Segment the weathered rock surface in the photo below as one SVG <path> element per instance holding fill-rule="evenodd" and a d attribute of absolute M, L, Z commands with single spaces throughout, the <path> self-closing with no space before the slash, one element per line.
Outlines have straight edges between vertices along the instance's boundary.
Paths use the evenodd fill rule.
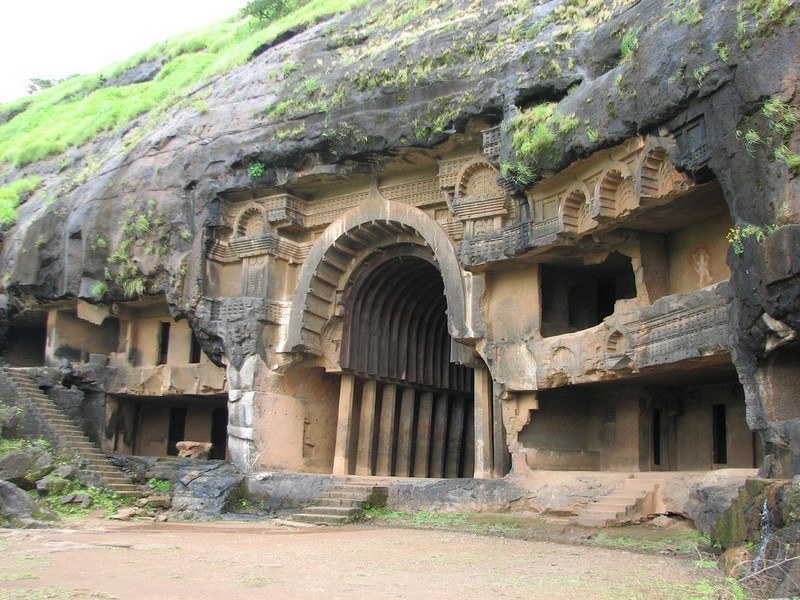
<path fill-rule="evenodd" d="M 534 507 L 524 489 L 516 485 L 509 479 L 490 480 L 482 479 L 444 479 L 440 480 L 412 479 L 394 480 L 388 487 L 387 506 L 399 511 L 408 512 L 428 511 L 435 512 L 460 512 L 503 511 L 513 507 L 519 510 L 529 510 Z"/>
<path fill-rule="evenodd" d="M 243 480 L 240 492 L 241 497 L 245 498 L 269 511 L 286 511 L 307 506 L 314 500 L 328 487 L 334 483 L 343 481 L 343 479 L 330 475 L 318 475 L 294 473 L 262 472 L 247 477 Z"/>
<path fill-rule="evenodd" d="M 72 493 L 63 496 L 59 498 L 59 502 L 63 505 L 72 504 L 79 504 L 85 508 L 89 508 L 92 504 L 92 499 L 88 494 L 82 493 Z"/>
<path fill-rule="evenodd" d="M 210 461 L 203 463 L 183 465 L 175 469 L 180 478 L 176 481 L 172 501 L 172 510 L 178 513 L 181 518 L 206 519 L 218 516 L 222 513 L 229 498 L 235 491 L 244 478 L 241 472 L 231 464 L 218 461 Z"/>
<path fill-rule="evenodd" d="M 52 474 L 50 474 L 37 481 L 35 485 L 37 492 L 44 495 L 49 494 L 57 494 L 63 491 L 69 483 L 68 479 Z"/>
<path fill-rule="evenodd" d="M 744 484 L 744 478 L 741 473 L 721 471 L 697 474 L 688 474 L 682 477 L 671 477 L 666 479 L 662 491 L 665 504 L 670 512 L 692 519 L 697 527 L 706 534 L 710 533 L 715 524 L 724 512 L 729 509 L 735 499 L 739 496 L 740 490 Z"/>
<path fill-rule="evenodd" d="M 711 533 L 712 540 L 724 549 L 724 567 L 732 576 L 745 575 L 767 597 L 794 597 L 800 590 L 800 526 L 797 516 L 800 511 L 800 489 L 790 481 L 752 478 L 741 489 L 734 501 L 715 524 Z"/>
<path fill-rule="evenodd" d="M 41 479 L 55 468 L 52 455 L 43 448 L 36 446 L 32 446 L 19 449 L 4 456 L 0 457 L 0 478 L 10 482 L 24 489 L 33 489 L 37 481 Z"/>
<path fill-rule="evenodd" d="M 45 513 L 39 509 L 33 499 L 21 489 L 12 483 L 0 479 L 0 526 L 9 527 L 21 527 L 42 526 L 41 520 L 48 517 Z"/>

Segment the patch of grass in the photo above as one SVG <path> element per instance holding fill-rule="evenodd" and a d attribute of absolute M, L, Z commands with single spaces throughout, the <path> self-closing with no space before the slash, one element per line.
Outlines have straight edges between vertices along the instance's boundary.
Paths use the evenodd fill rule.
<path fill-rule="evenodd" d="M 299 139 L 305 131 L 305 122 L 301 122 L 296 125 L 292 127 L 285 128 L 277 130 L 275 134 L 276 138 L 280 141 L 284 141 L 292 139 Z"/>
<path fill-rule="evenodd" d="M 698 0 L 674 0 L 669 4 L 672 8 L 670 15 L 672 22 L 676 25 L 684 23 L 691 25 L 695 25 L 700 22 L 703 18 Z"/>
<path fill-rule="evenodd" d="M 104 509 L 107 516 L 114 514 L 120 507 L 127 503 L 127 499 L 106 489 L 93 486 L 84 486 L 78 482 L 71 482 L 65 489 L 57 494 L 47 496 L 42 500 L 48 508 L 60 516 L 65 517 L 85 516 L 92 510 L 100 508 Z M 82 493 L 88 495 L 92 502 L 88 508 L 76 503 L 61 504 L 59 498 L 71 493 Z"/>
<path fill-rule="evenodd" d="M 17 208 L 40 184 L 40 180 L 37 176 L 18 180 L 4 186 L 0 187 L 0 227 L 8 227 L 14 224 L 17 218 Z"/>
<path fill-rule="evenodd" d="M 787 27 L 792 25 L 800 15 L 800 10 L 794 0 L 747 0 L 740 4 L 737 10 L 737 36 L 741 50 L 747 50 L 752 44 L 752 39 L 757 36 L 762 37 L 768 36 L 778 27 Z"/>
<path fill-rule="evenodd" d="M 163 492 L 167 492 L 171 489 L 171 484 L 170 480 L 161 479 L 155 478 L 150 478 L 147 483 L 154 489 Z"/>
<path fill-rule="evenodd" d="M 0 600 L 85 600 L 89 599 L 96 600 L 115 600 L 116 597 L 98 592 L 92 592 L 87 589 L 78 589 L 50 586 L 45 587 L 9 589 L 0 590 Z"/>
<path fill-rule="evenodd" d="M 408 513 L 400 512 L 394 510 L 387 507 L 369 507 L 363 511 L 364 515 L 369 517 L 382 519 L 395 520 L 408 520 L 412 517 Z"/>
<path fill-rule="evenodd" d="M 725 42 L 716 42 L 713 44 L 713 48 L 722 62 L 727 62 L 730 56 L 730 50 Z"/>
<path fill-rule="evenodd" d="M 189 92 L 218 75 L 246 62 L 257 48 L 273 40 L 283 32 L 315 21 L 324 15 L 348 11 L 366 0 L 313 0 L 301 8 L 275 20 L 262 21 L 252 18 L 231 19 L 203 29 L 172 38 L 104 70 L 102 74 L 107 81 L 144 62 L 161 60 L 166 62 L 154 80 L 118 87 L 100 87 L 101 81 L 97 74 L 72 77 L 31 97 L 0 106 L 0 114 L 17 114 L 0 126 L 0 161 L 20 166 L 48 158 L 93 140 L 103 133 L 118 130 L 147 113 L 157 116 L 171 106 L 182 103 L 190 105 L 195 101 Z M 290 62 L 283 68 L 286 75 L 293 71 Z"/>
<path fill-rule="evenodd" d="M 626 62 L 632 59 L 633 56 L 638 49 L 639 41 L 639 35 L 641 31 L 641 28 L 634 28 L 626 31 L 622 36 L 620 44 L 620 52 L 621 62 Z"/>
<path fill-rule="evenodd" d="M 38 575 L 31 573 L 10 573 L 8 574 L 0 574 L 0 581 L 11 581 L 28 580 L 32 580 L 39 579 Z"/>
<path fill-rule="evenodd" d="M 50 444 L 44 440 L 35 440 L 35 441 L 24 439 L 10 439 L 0 438 L 0 457 L 4 456 L 22 449 L 32 447 L 40 447 L 50 451 Z"/>
<path fill-rule="evenodd" d="M 92 296 L 97 300 L 101 300 L 108 290 L 108 285 L 104 282 L 97 282 L 93 287 L 91 291 Z"/>
<path fill-rule="evenodd" d="M 523 186 L 529 185 L 541 177 L 540 164 L 552 158 L 552 150 L 559 136 L 573 132 L 578 128 L 580 121 L 575 115 L 564 115 L 557 107 L 556 103 L 543 103 L 529 109 L 524 110 L 505 126 L 511 137 L 511 145 L 514 151 L 515 161 L 507 161 L 500 166 L 502 175 L 511 179 Z"/>

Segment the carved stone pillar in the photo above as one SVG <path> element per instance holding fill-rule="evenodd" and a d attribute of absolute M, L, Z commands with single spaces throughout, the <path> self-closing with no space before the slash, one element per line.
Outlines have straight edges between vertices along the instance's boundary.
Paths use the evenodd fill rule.
<path fill-rule="evenodd" d="M 357 475 L 372 475 L 374 464 L 373 460 L 376 422 L 377 388 L 377 381 L 369 379 L 364 382 L 361 401 L 359 436 L 355 471 Z"/>
<path fill-rule="evenodd" d="M 395 475 L 401 477 L 406 477 L 411 476 L 412 440 L 414 413 L 414 390 L 411 388 L 403 388 L 401 400 L 397 450 L 395 468 Z"/>
<path fill-rule="evenodd" d="M 348 474 L 350 461 L 349 455 L 353 432 L 353 419 L 355 380 L 354 375 L 342 374 L 341 379 L 338 412 L 336 440 L 333 467 L 333 474 Z"/>
<path fill-rule="evenodd" d="M 414 460 L 413 473 L 414 477 L 427 477 L 429 472 L 430 464 L 431 431 L 433 412 L 433 396 L 432 392 L 422 392 L 420 399 L 419 414 L 417 418 L 417 428 L 416 445 L 414 455 Z"/>
<path fill-rule="evenodd" d="M 474 446 L 475 451 L 474 478 L 491 478 L 493 474 L 493 451 L 492 392 L 491 377 L 487 368 L 483 367 L 474 368 L 474 400 L 475 404 L 474 417 L 474 433 L 475 437 Z"/>
<path fill-rule="evenodd" d="M 463 461 L 462 452 L 462 441 L 464 433 L 464 407 L 465 401 L 461 398 L 452 398 L 450 409 L 450 422 L 448 431 L 446 459 L 444 476 L 448 478 L 457 478 L 460 474 L 460 468 Z"/>
<path fill-rule="evenodd" d="M 396 385 L 392 384 L 385 384 L 383 389 L 381 407 L 378 443 L 376 474 L 379 475 L 388 476 L 392 474 L 392 454 L 394 449 L 393 444 L 395 436 L 396 397 L 397 389 Z"/>
<path fill-rule="evenodd" d="M 435 399 L 433 433 L 431 447 L 430 470 L 430 476 L 439 478 L 444 476 L 444 467 L 446 443 L 448 419 L 448 407 L 449 399 L 447 394 L 440 394 Z"/>

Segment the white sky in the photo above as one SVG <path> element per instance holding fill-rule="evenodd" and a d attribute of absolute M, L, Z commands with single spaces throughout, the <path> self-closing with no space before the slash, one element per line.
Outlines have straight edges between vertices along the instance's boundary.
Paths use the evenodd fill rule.
<path fill-rule="evenodd" d="M 235 15 L 248 0 L 137 0 L 129 1 L 101 0 L 0 0 L 0 104 L 26 95 L 29 78 L 61 78 L 73 74 L 94 73 L 111 64 L 120 61 L 173 35 L 184 33 Z"/>

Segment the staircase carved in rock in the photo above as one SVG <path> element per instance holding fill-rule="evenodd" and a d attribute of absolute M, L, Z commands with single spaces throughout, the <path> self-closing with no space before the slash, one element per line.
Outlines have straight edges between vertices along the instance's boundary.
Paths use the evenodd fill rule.
<path fill-rule="evenodd" d="M 338 525 L 353 521 L 369 506 L 377 507 L 385 506 L 388 491 L 387 487 L 378 482 L 356 479 L 349 479 L 344 482 L 331 485 L 317 497 L 313 504 L 292 516 L 294 521 L 324 525 Z"/>
<path fill-rule="evenodd" d="M 662 514 L 666 512 L 660 492 L 663 484 L 663 477 L 656 473 L 637 473 L 624 480 L 622 484 L 608 494 L 582 507 L 572 519 L 572 523 L 588 527 L 603 527 L 653 514 Z"/>
<path fill-rule="evenodd" d="M 48 431 L 50 440 L 64 453 L 77 455 L 83 468 L 98 479 L 103 487 L 123 496 L 139 496 L 141 492 L 140 487 L 132 483 L 122 471 L 109 462 L 106 455 L 69 419 L 62 409 L 52 402 L 34 382 L 27 368 L 14 368 L 5 366 L 0 371 L 16 394 L 21 406 L 36 413 L 42 426 Z"/>

